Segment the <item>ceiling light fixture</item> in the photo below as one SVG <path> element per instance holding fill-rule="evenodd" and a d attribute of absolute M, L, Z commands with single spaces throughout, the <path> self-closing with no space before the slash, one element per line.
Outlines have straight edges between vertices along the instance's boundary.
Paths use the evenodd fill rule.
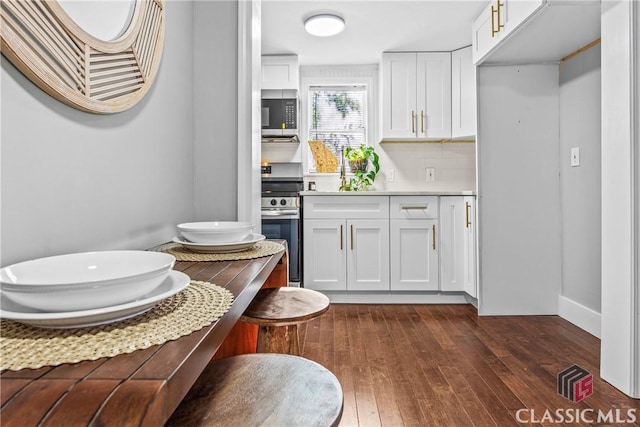
<path fill-rule="evenodd" d="M 345 21 L 339 16 L 332 14 L 318 14 L 306 19 L 304 23 L 305 30 L 310 34 L 315 36 L 326 37 L 336 35 L 345 29 Z"/>

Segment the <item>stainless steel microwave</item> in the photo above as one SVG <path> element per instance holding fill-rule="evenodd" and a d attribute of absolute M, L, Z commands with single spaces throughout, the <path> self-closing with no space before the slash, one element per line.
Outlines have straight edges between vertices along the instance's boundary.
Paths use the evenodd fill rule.
<path fill-rule="evenodd" d="M 262 109 L 261 113 L 262 125 L 262 136 L 291 136 L 298 135 L 298 99 L 296 90 L 262 90 Z"/>

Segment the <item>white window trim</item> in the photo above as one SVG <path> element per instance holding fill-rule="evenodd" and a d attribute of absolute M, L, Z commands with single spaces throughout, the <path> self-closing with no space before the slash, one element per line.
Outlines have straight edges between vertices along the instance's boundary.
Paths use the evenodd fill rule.
<path fill-rule="evenodd" d="M 367 144 L 373 146 L 378 139 L 378 65 L 355 65 L 353 66 L 301 66 L 300 71 L 301 76 L 300 85 L 300 121 L 299 125 L 301 145 L 303 145 L 301 152 L 303 166 L 305 175 L 315 176 L 320 175 L 324 176 L 339 175 L 339 173 L 324 173 L 310 172 L 308 166 L 311 154 L 308 146 L 309 110 L 308 94 L 311 87 L 327 85 L 361 85 L 367 87 L 367 110 L 366 121 L 367 125 L 366 140 Z"/>

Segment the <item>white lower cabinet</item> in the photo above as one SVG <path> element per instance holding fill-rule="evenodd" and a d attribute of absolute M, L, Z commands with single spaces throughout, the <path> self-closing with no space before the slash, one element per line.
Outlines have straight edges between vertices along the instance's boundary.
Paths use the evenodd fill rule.
<path fill-rule="evenodd" d="M 476 266 L 477 268 L 476 258 L 477 254 L 476 247 L 477 247 L 476 240 L 476 198 L 471 196 L 464 197 L 465 209 L 464 248 L 464 292 L 477 299 L 478 295 Z"/>
<path fill-rule="evenodd" d="M 391 269 L 391 290 L 408 291 L 435 291 L 439 289 L 437 239 L 437 220 L 415 219 L 390 219 Z"/>
<path fill-rule="evenodd" d="M 460 196 L 440 196 L 440 212 L 439 216 L 440 224 L 440 291 L 464 291 L 473 297 L 477 296 L 475 274 L 475 198 Z"/>
<path fill-rule="evenodd" d="M 360 196 L 306 196 L 304 200 L 304 287 L 321 291 L 419 291 L 465 292 L 477 298 L 476 279 L 475 197 L 457 196 Z"/>
<path fill-rule="evenodd" d="M 438 238 L 438 196 L 390 196 L 390 229 L 391 257 L 390 261 L 391 289 L 401 291 L 439 291 Z"/>
<path fill-rule="evenodd" d="M 304 245 L 303 253 L 304 259 L 304 287 L 317 290 L 328 291 L 346 291 L 346 253 L 344 249 L 344 229 L 347 221 L 336 219 L 305 219 L 303 225 L 304 233 L 303 237 Z"/>
<path fill-rule="evenodd" d="M 440 198 L 440 260 L 441 282 L 441 290 L 446 291 L 464 291 L 464 278 L 465 272 L 464 257 L 465 241 L 464 237 L 465 219 L 465 212 L 464 197 L 450 196 L 444 196 Z"/>
<path fill-rule="evenodd" d="M 389 291 L 389 242 L 388 197 L 370 196 L 307 196 L 304 201 L 305 206 L 303 227 L 304 231 L 304 287 L 322 291 Z"/>
<path fill-rule="evenodd" d="M 349 245 L 346 249 L 347 259 L 347 290 L 389 290 L 389 225 L 388 220 L 347 220 L 347 226 L 345 230 L 348 234 L 347 239 Z"/>

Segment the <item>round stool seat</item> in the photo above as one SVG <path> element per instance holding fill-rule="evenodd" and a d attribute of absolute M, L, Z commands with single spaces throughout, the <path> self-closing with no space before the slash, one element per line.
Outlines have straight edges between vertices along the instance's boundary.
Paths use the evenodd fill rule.
<path fill-rule="evenodd" d="M 328 297 L 319 292 L 307 289 L 295 287 L 280 287 L 278 288 L 268 288 L 260 290 L 252 302 L 242 315 L 241 320 L 248 323 L 259 325 L 258 334 L 257 351 L 268 353 L 282 353 L 300 355 L 297 325 L 325 313 L 329 309 L 330 301 Z"/>
<path fill-rule="evenodd" d="M 250 354 L 221 359 L 211 363 L 205 370 L 190 392 L 169 420 L 166 426 L 251 426 L 324 427 L 337 425 L 341 418 L 343 406 L 343 395 L 340 383 L 332 373 L 317 363 L 300 357 L 280 354 Z"/>

